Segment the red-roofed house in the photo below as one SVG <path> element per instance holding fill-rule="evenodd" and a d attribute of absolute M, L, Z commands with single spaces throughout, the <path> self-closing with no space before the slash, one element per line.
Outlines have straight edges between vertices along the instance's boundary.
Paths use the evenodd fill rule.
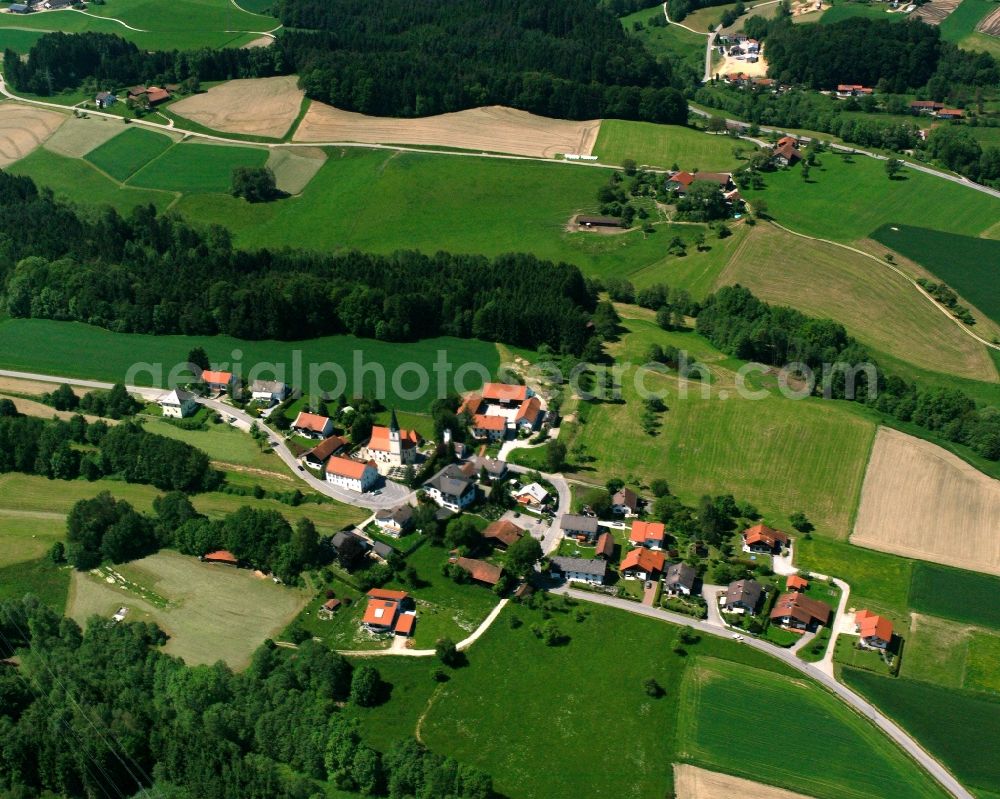
<path fill-rule="evenodd" d="M 804 630 L 813 629 L 817 626 L 828 624 L 831 608 L 825 603 L 797 592 L 783 593 L 778 599 L 770 615 L 771 621 L 794 630 Z"/>
<path fill-rule="evenodd" d="M 234 384 L 234 376 L 232 372 L 223 371 L 203 370 L 201 374 L 201 379 L 206 385 L 209 390 L 220 391 L 228 391 Z"/>
<path fill-rule="evenodd" d="M 790 592 L 795 591 L 805 591 L 809 586 L 809 581 L 797 575 L 791 575 L 787 577 L 786 586 L 786 590 Z"/>
<path fill-rule="evenodd" d="M 541 403 L 538 397 L 530 397 L 522 402 L 515 417 L 514 422 L 518 429 L 524 431 L 529 432 L 534 431 L 537 427 L 542 415 Z"/>
<path fill-rule="evenodd" d="M 662 552 L 649 550 L 643 547 L 639 547 L 629 551 L 621 563 L 620 572 L 626 579 L 638 579 L 645 580 L 658 578 L 664 567 L 665 557 Z"/>
<path fill-rule="evenodd" d="M 772 554 L 778 552 L 790 542 L 786 534 L 762 524 L 758 524 L 749 528 L 742 533 L 744 551 Z"/>
<path fill-rule="evenodd" d="M 483 403 L 483 397 L 479 394 L 472 393 L 468 395 L 462 403 L 457 412 L 457 416 L 466 413 L 470 416 L 476 415 L 480 410 Z"/>
<path fill-rule="evenodd" d="M 318 469 L 322 467 L 330 456 L 340 453 L 349 447 L 349 442 L 344 438 L 337 436 L 331 436 L 303 454 L 302 459 L 306 464 L 312 468 Z"/>
<path fill-rule="evenodd" d="M 171 95 L 166 89 L 154 86 L 151 86 L 146 89 L 146 97 L 149 105 L 151 106 L 156 105 L 170 99 Z"/>
<path fill-rule="evenodd" d="M 339 456 L 333 456 L 328 461 L 326 467 L 326 480 L 329 484 L 361 493 L 371 490 L 378 482 L 380 476 L 372 461 L 366 463 Z"/>
<path fill-rule="evenodd" d="M 398 615 L 394 629 L 394 633 L 399 636 L 410 637 L 413 635 L 416 619 L 416 612 L 406 612 Z"/>
<path fill-rule="evenodd" d="M 937 111 L 933 114 L 939 119 L 962 119 L 965 115 L 963 111 L 958 109 L 951 109 L 943 108 Z"/>
<path fill-rule="evenodd" d="M 598 536 L 595 548 L 595 557 L 609 561 L 613 558 L 615 550 L 615 542 L 613 536 L 608 532 L 604 532 Z"/>
<path fill-rule="evenodd" d="M 919 100 L 909 103 L 909 109 L 916 114 L 932 114 L 944 108 L 944 104 L 942 103 L 929 100 Z"/>
<path fill-rule="evenodd" d="M 468 573 L 473 581 L 490 586 L 496 585 L 503 573 L 503 569 L 486 561 L 463 557 L 458 557 L 455 561 L 456 565 Z"/>
<path fill-rule="evenodd" d="M 508 520 L 497 520 L 488 525 L 483 531 L 482 535 L 484 539 L 498 549 L 505 550 L 511 545 L 521 538 L 525 533 L 523 529 Z"/>
<path fill-rule="evenodd" d="M 837 97 L 850 97 L 862 95 L 873 95 L 873 89 L 861 85 L 853 84 L 838 84 L 836 91 Z"/>
<path fill-rule="evenodd" d="M 328 417 L 303 411 L 298 414 L 291 427 L 294 432 L 307 437 L 317 439 L 328 439 L 332 434 L 334 427 L 332 420 Z"/>
<path fill-rule="evenodd" d="M 489 403 L 496 403 L 512 407 L 521 403 L 528 398 L 528 390 L 526 386 L 516 384 L 494 383 L 488 383 L 483 386 L 482 393 L 482 399 Z"/>
<path fill-rule="evenodd" d="M 785 167 L 790 166 L 802 160 L 802 156 L 794 143 L 787 141 L 790 137 L 785 137 L 785 139 L 779 140 L 779 144 L 772 150 L 772 160 L 775 164 Z M 784 144 L 780 143 L 784 140 Z"/>
<path fill-rule="evenodd" d="M 892 640 L 893 632 L 892 622 L 888 619 L 873 613 L 866 609 L 855 612 L 855 627 L 864 645 L 879 649 L 886 649 Z"/>
<path fill-rule="evenodd" d="M 507 430 L 507 421 L 503 416 L 493 415 L 478 414 L 473 417 L 471 426 L 473 436 L 478 439 L 482 439 L 492 441 L 501 440 L 506 436 Z"/>
<path fill-rule="evenodd" d="M 632 546 L 645 547 L 655 550 L 659 550 L 663 548 L 666 536 L 664 524 L 657 522 L 634 521 L 629 539 Z"/>
<path fill-rule="evenodd" d="M 420 437 L 416 431 L 400 429 L 394 409 L 391 414 L 390 426 L 373 426 L 370 439 L 365 450 L 365 457 L 374 461 L 380 472 L 387 472 L 393 468 L 415 464 L 417 460 Z"/>
<path fill-rule="evenodd" d="M 202 561 L 209 563 L 217 563 L 227 565 L 238 566 L 238 560 L 232 553 L 227 550 L 218 550 L 207 554 L 202 557 Z"/>
<path fill-rule="evenodd" d="M 409 598 L 406 592 L 381 589 L 371 589 L 367 594 L 369 600 L 362 621 L 362 625 L 375 632 L 387 632 L 393 630 L 403 602 Z"/>

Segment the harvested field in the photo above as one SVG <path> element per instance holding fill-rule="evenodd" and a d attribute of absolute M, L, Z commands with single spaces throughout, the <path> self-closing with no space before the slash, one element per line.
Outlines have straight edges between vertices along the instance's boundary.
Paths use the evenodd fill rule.
<path fill-rule="evenodd" d="M 805 795 L 756 782 L 684 764 L 675 764 L 673 768 L 674 774 L 674 795 L 679 799 L 729 799 L 734 796 L 752 796 L 758 799 L 807 799 Z"/>
<path fill-rule="evenodd" d="M 294 75 L 269 78 L 232 80 L 211 88 L 206 92 L 190 96 L 170 106 L 170 111 L 211 129 L 233 133 L 282 138 L 299 114 L 304 92 L 296 87 L 297 79 Z"/>
<path fill-rule="evenodd" d="M 58 418 L 62 420 L 70 420 L 77 412 L 65 411 L 58 411 L 50 406 L 34 400 L 25 399 L 21 397 L 13 396 L 0 392 L 0 399 L 10 399 L 14 404 L 18 412 L 25 415 L 45 419 Z M 83 414 L 88 422 L 98 421 L 99 417 Z M 103 420 L 112 425 L 119 423 L 111 419 Z"/>
<path fill-rule="evenodd" d="M 378 144 L 435 145 L 477 151 L 497 152 L 551 158 L 563 153 L 591 154 L 601 124 L 600 120 L 574 121 L 551 119 L 498 105 L 417 119 L 379 118 L 341 110 L 314 101 L 292 138 L 304 142 L 352 142 Z"/>
<path fill-rule="evenodd" d="M 267 166 L 274 172 L 278 190 L 294 195 L 301 193 L 326 161 L 326 154 L 321 148 L 302 147 L 298 148 L 273 148 L 268 156 Z"/>
<path fill-rule="evenodd" d="M 928 442 L 884 427 L 878 431 L 865 477 L 852 543 L 878 550 L 970 570 L 1000 574 L 1000 538 L 995 534 L 1000 528 L 1000 482 L 984 475 L 954 455 Z"/>
<path fill-rule="evenodd" d="M 49 138 L 67 118 L 64 114 L 12 103 L 2 103 L 0 107 L 0 167 L 5 167 L 26 156 Z"/>
<path fill-rule="evenodd" d="M 73 158 L 82 158 L 90 152 L 129 128 L 119 121 L 101 117 L 80 118 L 76 117 L 68 117 L 63 124 L 45 144 L 45 149 L 60 155 Z"/>
<path fill-rule="evenodd" d="M 992 36 L 1000 37 L 1000 7 L 999 7 L 980 21 L 976 27 L 976 31 Z"/>
<path fill-rule="evenodd" d="M 930 0 L 926 4 L 921 6 L 912 14 L 913 18 L 919 19 L 930 25 L 940 25 L 960 4 L 962 0 Z"/>
<path fill-rule="evenodd" d="M 57 383 L 37 381 L 25 379 L 8 377 L 0 377 L 0 392 L 38 396 L 53 391 L 58 385 Z M 73 393 L 81 397 L 89 390 L 79 387 L 71 387 Z"/>

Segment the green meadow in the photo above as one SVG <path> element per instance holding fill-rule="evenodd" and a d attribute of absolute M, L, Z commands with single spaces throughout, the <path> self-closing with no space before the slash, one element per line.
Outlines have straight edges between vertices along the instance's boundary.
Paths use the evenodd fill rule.
<path fill-rule="evenodd" d="M 675 164 L 686 171 L 727 171 L 735 169 L 739 162 L 733 153 L 735 146 L 750 154 L 756 147 L 748 142 L 739 141 L 725 135 L 713 135 L 687 127 L 618 120 L 603 120 L 593 151 L 604 163 L 618 164 L 629 158 L 642 165 L 671 169 Z"/>
<path fill-rule="evenodd" d="M 888 14 L 884 5 L 878 3 L 870 4 L 863 2 L 853 2 L 849 0 L 835 0 L 834 5 L 824 13 L 819 21 L 823 24 L 830 24 L 854 17 L 862 17 L 878 19 L 902 20 L 904 15 L 900 14 Z"/>
<path fill-rule="evenodd" d="M 641 40 L 648 50 L 657 58 L 668 58 L 679 55 L 700 75 L 704 67 L 706 38 L 676 25 L 651 25 L 649 20 L 664 21 L 663 6 L 658 4 L 648 8 L 642 9 L 619 19 L 626 32 Z M 641 31 L 634 28 L 637 22 L 642 25 Z"/>
<path fill-rule="evenodd" d="M 924 613 L 957 621 L 1000 630 L 1000 609 L 994 600 L 1000 593 L 1000 577 L 956 569 L 919 560 L 914 567 L 914 574 L 909 596 L 911 607 Z"/>
<path fill-rule="evenodd" d="M 988 52 L 995 56 L 1000 56 L 1000 40 L 995 36 L 977 32 L 976 27 L 982 19 L 996 9 L 996 3 L 991 0 L 962 0 L 958 7 L 941 23 L 940 28 L 942 39 L 957 44 L 966 49 Z"/>
<path fill-rule="evenodd" d="M 37 40 L 43 35 L 43 31 L 33 30 L 25 30 L 9 28 L 0 26 L 0 49 L 6 50 L 10 49 L 22 55 L 27 53 Z"/>
<path fill-rule="evenodd" d="M 129 180 L 130 185 L 147 188 L 188 193 L 228 193 L 232 184 L 232 171 L 238 167 L 262 167 L 267 163 L 268 151 L 263 148 L 193 143 L 181 143 L 173 146 L 138 169 Z M 116 144 L 117 138 L 110 141 L 106 146 Z"/>
<path fill-rule="evenodd" d="M 133 126 L 88 153 L 84 158 L 119 182 L 124 182 L 154 159 L 160 156 L 173 146 L 173 142 L 168 136 L 146 129 Z"/>

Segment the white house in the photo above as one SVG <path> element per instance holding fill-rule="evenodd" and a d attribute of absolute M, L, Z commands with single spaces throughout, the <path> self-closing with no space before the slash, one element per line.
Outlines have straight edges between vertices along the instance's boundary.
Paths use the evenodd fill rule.
<path fill-rule="evenodd" d="M 288 388 L 286 384 L 280 381 L 275 381 L 255 380 L 251 385 L 251 396 L 252 400 L 263 401 L 273 404 L 282 402 L 287 396 L 288 392 Z"/>
<path fill-rule="evenodd" d="M 430 498 L 434 500 L 441 507 L 457 512 L 472 504 L 476 497 L 476 488 L 474 479 L 468 475 L 457 464 L 450 464 L 437 473 L 424 485 L 424 489 Z"/>
<path fill-rule="evenodd" d="M 198 408 L 198 404 L 192 394 L 182 389 L 176 389 L 161 396 L 157 401 L 164 417 L 173 418 L 185 418 L 194 414 Z"/>
<path fill-rule="evenodd" d="M 597 585 L 604 584 L 607 570 L 607 563 L 601 559 L 576 558 L 557 556 L 550 559 L 552 575 L 568 581 L 577 581 Z"/>
<path fill-rule="evenodd" d="M 413 507 L 408 504 L 403 504 L 394 508 L 379 509 L 375 515 L 375 522 L 381 532 L 392 537 L 398 537 L 413 527 L 414 521 Z"/>
<path fill-rule="evenodd" d="M 326 464 L 326 479 L 329 484 L 361 493 L 369 491 L 378 483 L 379 477 L 378 471 L 371 462 L 365 463 L 338 456 L 332 456 Z"/>
<path fill-rule="evenodd" d="M 512 497 L 520 504 L 530 508 L 539 509 L 548 496 L 548 492 L 538 483 L 534 482 L 515 490 L 511 492 Z"/>

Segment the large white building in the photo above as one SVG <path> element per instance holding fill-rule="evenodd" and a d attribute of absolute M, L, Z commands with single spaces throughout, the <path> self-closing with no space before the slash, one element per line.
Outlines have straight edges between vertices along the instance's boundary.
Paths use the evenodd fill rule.
<path fill-rule="evenodd" d="M 194 398 L 194 395 L 182 389 L 176 389 L 161 396 L 157 401 L 161 409 L 162 415 L 169 418 L 185 418 L 194 414 L 198 408 L 198 404 Z"/>
<path fill-rule="evenodd" d="M 349 490 L 361 493 L 371 490 L 378 483 L 379 473 L 372 462 L 366 463 L 339 456 L 332 456 L 326 464 L 326 479 L 329 484 Z"/>
<path fill-rule="evenodd" d="M 364 454 L 369 459 L 374 461 L 379 472 L 384 474 L 397 467 L 415 464 L 417 460 L 419 437 L 415 430 L 400 430 L 395 411 L 393 409 L 389 427 L 374 426 Z"/>

